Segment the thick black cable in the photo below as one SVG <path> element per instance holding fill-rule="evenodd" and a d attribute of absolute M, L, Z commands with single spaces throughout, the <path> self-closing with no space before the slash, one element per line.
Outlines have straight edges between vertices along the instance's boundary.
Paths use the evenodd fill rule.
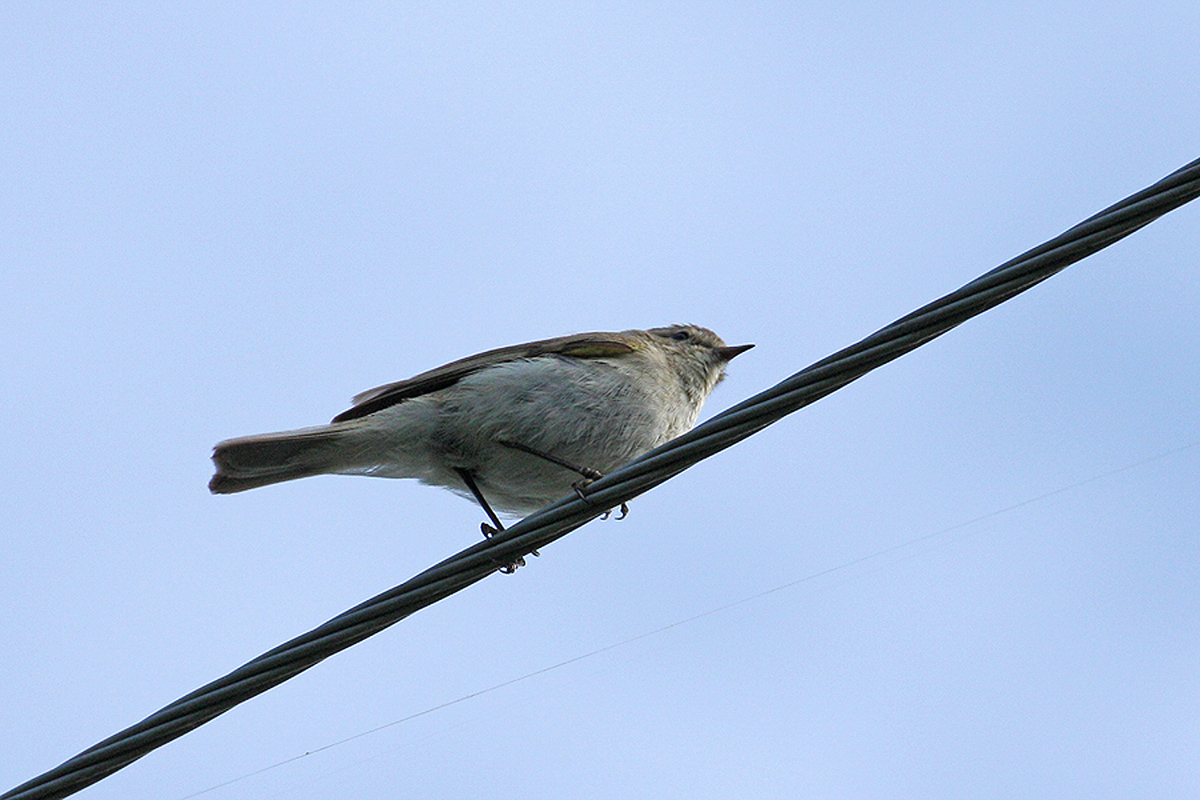
<path fill-rule="evenodd" d="M 649 490 L 703 459 L 735 443 L 1031 287 L 1200 195 L 1200 163 L 1198 159 L 1151 186 L 1088 218 L 1057 237 L 997 267 L 973 281 L 724 412 L 588 486 L 588 499 L 563 499 L 406 581 L 251 661 L 50 770 L 0 796 L 0 800 L 27 800 L 67 797 L 246 700 L 278 684 L 429 605 L 476 582 L 505 565 L 568 534 L 604 511 Z"/>

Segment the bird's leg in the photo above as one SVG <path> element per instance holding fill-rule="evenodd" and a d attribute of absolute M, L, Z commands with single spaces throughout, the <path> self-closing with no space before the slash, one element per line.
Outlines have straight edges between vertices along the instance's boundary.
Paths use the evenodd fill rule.
<path fill-rule="evenodd" d="M 552 455 L 520 443 L 503 440 L 496 440 L 501 445 L 527 453 L 568 469 L 581 475 L 589 482 L 596 480 L 603 477 L 603 473 L 591 468 L 578 466 Z"/>
<path fill-rule="evenodd" d="M 543 459 L 577 473 L 581 475 L 583 479 L 572 484 L 572 488 L 577 496 L 582 500 L 590 504 L 590 501 L 584 490 L 590 483 L 603 477 L 603 473 L 588 467 L 581 467 L 552 455 L 520 443 L 497 439 L 497 443 Z M 628 503 L 622 502 L 620 506 L 620 513 L 617 519 L 624 519 L 629 513 Z M 608 509 L 600 518 L 606 519 L 612 514 L 612 509 Z"/>
<path fill-rule="evenodd" d="M 496 533 L 504 530 L 504 527 L 480 490 L 472 472 L 464 468 L 454 468 L 463 480 L 469 490 L 488 516 L 495 527 L 490 526 L 485 523 L 481 524 L 485 537 L 489 538 Z"/>
<path fill-rule="evenodd" d="M 454 468 L 464 483 L 488 516 L 493 524 L 481 523 L 481 531 L 485 538 L 491 538 L 496 534 L 504 530 L 503 525 L 482 493 L 472 472 L 464 468 Z M 506 574 L 510 574 L 520 567 L 526 565 L 523 557 L 518 556 L 512 563 L 499 565 L 499 571 Z M 531 555 L 538 555 L 536 549 Z"/>

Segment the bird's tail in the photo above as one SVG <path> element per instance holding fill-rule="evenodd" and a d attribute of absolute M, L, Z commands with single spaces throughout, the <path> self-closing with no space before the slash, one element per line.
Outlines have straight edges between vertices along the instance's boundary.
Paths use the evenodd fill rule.
<path fill-rule="evenodd" d="M 345 467 L 347 446 L 354 427 L 334 424 L 298 430 L 248 436 L 227 440 L 216 444 L 212 456 L 217 469 L 209 484 L 210 491 L 215 494 L 233 493 L 289 480 L 336 472 Z"/>

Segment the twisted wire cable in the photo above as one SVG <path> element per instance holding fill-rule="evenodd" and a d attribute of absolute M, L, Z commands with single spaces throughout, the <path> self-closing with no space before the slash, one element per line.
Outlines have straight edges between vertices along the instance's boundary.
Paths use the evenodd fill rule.
<path fill-rule="evenodd" d="M 743 439 L 1048 278 L 1077 261 L 1100 250 L 1200 195 L 1200 158 L 1037 247 L 997 267 L 955 291 L 907 315 L 858 342 L 810 366 L 589 485 L 586 499 L 570 496 L 523 519 L 492 538 L 475 544 L 399 585 L 339 615 L 170 704 L 140 722 L 91 747 L 53 769 L 1 795 L 0 800 L 28 800 L 67 797 L 246 700 L 277 685 L 333 655 L 560 538 L 604 512 L 660 484 L 689 467 Z"/>

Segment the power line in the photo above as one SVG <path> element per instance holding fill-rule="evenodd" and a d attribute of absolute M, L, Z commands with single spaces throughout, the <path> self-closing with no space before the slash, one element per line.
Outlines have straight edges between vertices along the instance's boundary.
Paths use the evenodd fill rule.
<path fill-rule="evenodd" d="M 223 677 L 183 697 L 136 724 L 91 747 L 53 769 L 0 796 L 0 800 L 63 798 L 101 779 L 246 700 L 282 682 L 433 603 L 476 582 L 503 566 L 559 539 L 604 512 L 660 484 L 703 459 L 739 441 L 1048 278 L 1200 195 L 1200 158 L 1150 186 L 858 342 L 818 362 L 589 485 L 587 501 L 574 497 L 563 499 L 430 568 L 406 582 L 351 609 L 308 632 L 256 658 Z"/>

